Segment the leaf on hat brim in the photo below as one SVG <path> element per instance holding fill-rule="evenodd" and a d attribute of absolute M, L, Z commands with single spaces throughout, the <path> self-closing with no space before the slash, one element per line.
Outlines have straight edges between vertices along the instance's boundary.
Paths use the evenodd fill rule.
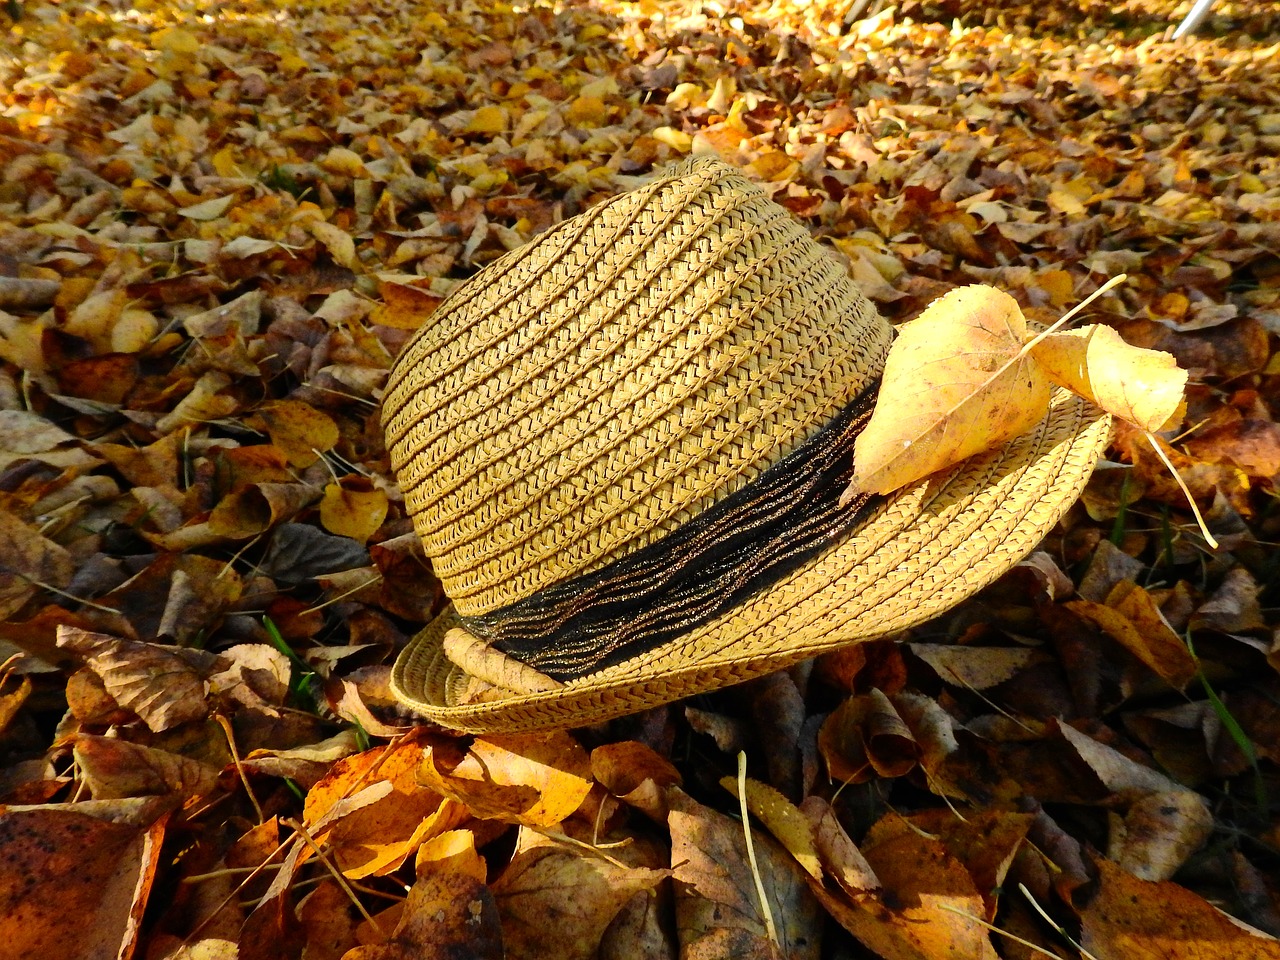
<path fill-rule="evenodd" d="M 886 362 L 880 392 L 870 421 L 855 442 L 855 477 L 841 498 L 843 504 L 860 494 L 890 492 L 979 453 L 993 450 L 1029 430 L 1047 414 L 1052 382 L 1149 432 L 1179 419 L 1187 376 L 1169 353 L 1130 346 L 1110 327 L 1094 326 L 1032 337 L 1015 299 L 985 284 L 954 289 L 931 303 L 919 317 L 901 326 Z"/>
<path fill-rule="evenodd" d="M 1029 347 L 1031 355 L 1053 382 L 1070 390 L 1108 411 L 1148 431 L 1158 431 L 1177 414 L 1184 399 L 1187 372 L 1179 368 L 1173 356 L 1166 352 L 1135 347 L 1125 342 L 1112 327 L 1095 324 L 1072 330 L 1051 333 Z"/>
<path fill-rule="evenodd" d="M 989 286 L 976 285 L 953 290 L 929 305 L 919 317 L 903 325 L 889 353 L 874 413 L 855 443 L 855 476 L 841 502 L 863 493 L 887 493 L 1017 437 L 1039 422 L 1048 410 L 1051 384 L 1032 358 L 1023 352 L 1027 325 L 1014 298 Z"/>

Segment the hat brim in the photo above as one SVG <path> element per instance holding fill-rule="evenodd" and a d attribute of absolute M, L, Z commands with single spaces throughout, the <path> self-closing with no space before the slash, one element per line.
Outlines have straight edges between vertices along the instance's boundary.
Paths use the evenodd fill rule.
<path fill-rule="evenodd" d="M 474 734 L 584 726 L 760 676 L 833 649 L 882 636 L 925 622 L 983 588 L 1032 551 L 1080 494 L 1109 438 L 1111 418 L 1076 396 L 1057 389 L 1049 412 L 1034 430 L 999 448 L 889 496 L 853 533 L 731 611 L 637 657 L 571 681 L 554 690 L 528 694 L 491 687 L 476 702 L 466 702 L 471 678 L 445 656 L 441 640 L 458 622 L 449 609 L 413 637 L 394 664 L 392 692 L 408 706 L 440 725 Z"/>

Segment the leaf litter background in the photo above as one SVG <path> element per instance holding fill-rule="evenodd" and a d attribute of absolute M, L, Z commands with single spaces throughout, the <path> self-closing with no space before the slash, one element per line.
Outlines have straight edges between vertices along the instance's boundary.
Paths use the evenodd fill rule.
<path fill-rule="evenodd" d="M 1222 2 L 1198 39 L 1168 39 L 1187 3 L 837 3 L 599 2 L 591 4 L 238 2 L 206 7 L 32 0 L 3 41 L 0 123 L 0 937 L 2 956 L 194 958 L 623 957 L 1280 957 L 1280 702 L 1276 477 L 1280 470 L 1280 14 L 1266 2 Z M 1192 374 L 1186 418 L 1166 446 L 1224 546 L 1207 551 L 1173 482 L 1137 438 L 1122 428 L 1082 502 L 1034 555 L 979 597 L 930 625 L 744 686 L 574 734 L 465 738 L 416 727 L 387 697 L 389 661 L 441 599 L 388 475 L 376 414 L 386 369 L 404 341 L 461 278 L 550 225 L 691 150 L 735 160 L 834 250 L 889 318 L 905 321 L 953 285 L 985 281 L 1013 293 L 1032 320 L 1049 321 L 1119 271 L 1132 278 L 1088 312 L 1136 344 L 1170 350 Z M 748 808 L 767 918 L 749 864 L 739 802 Z"/>

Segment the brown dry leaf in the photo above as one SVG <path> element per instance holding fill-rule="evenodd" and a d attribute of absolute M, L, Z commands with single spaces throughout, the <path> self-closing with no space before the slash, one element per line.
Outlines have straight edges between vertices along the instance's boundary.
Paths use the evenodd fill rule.
<path fill-rule="evenodd" d="M 97 463 L 100 458 L 82 447 L 80 440 L 32 411 L 0 409 L 0 437 L 5 438 L 0 448 L 0 470 L 5 468 L 18 459 L 35 459 L 52 467 L 65 468 L 87 468 Z"/>
<path fill-rule="evenodd" d="M 591 769 L 594 779 L 614 796 L 641 811 L 655 821 L 665 824 L 667 815 L 666 788 L 682 784 L 681 774 L 670 762 L 645 745 L 632 740 L 598 746 L 591 754 Z"/>
<path fill-rule="evenodd" d="M 1188 372 L 1179 368 L 1174 357 L 1167 352 L 1136 347 L 1125 342 L 1113 328 L 1100 325 L 1089 325 L 1072 330 L 1051 333 L 1031 347 L 1030 353 L 1052 381 L 1076 393 L 1112 414 L 1125 419 L 1147 431 L 1159 431 L 1174 417 L 1183 401 Z"/>
<path fill-rule="evenodd" d="M 418 287 L 399 283 L 382 282 L 379 286 L 379 292 L 384 302 L 370 316 L 370 322 L 397 329 L 417 330 L 442 302 L 442 298 Z"/>
<path fill-rule="evenodd" d="M 252 750 L 242 759 L 242 766 L 247 771 L 264 775 L 287 778 L 308 790 L 328 773 L 336 761 L 354 755 L 358 750 L 356 733 L 354 729 L 348 729 L 320 742 L 283 750 L 260 749 Z"/>
<path fill-rule="evenodd" d="M 216 788 L 220 769 L 207 763 L 155 748 L 134 744 L 125 740 L 81 734 L 75 739 L 74 754 L 83 781 L 96 800 L 120 799 L 137 796 L 174 794 L 184 799 L 209 794 Z"/>
<path fill-rule="evenodd" d="M 298 903 L 297 913 L 305 944 L 304 955 L 310 960 L 339 960 L 345 953 L 358 945 L 356 931 L 358 924 L 347 893 L 334 880 L 323 880 Z"/>
<path fill-rule="evenodd" d="M 301 401 L 293 400 L 280 400 L 258 407 L 255 417 L 260 421 L 272 440 L 292 466 L 303 468 L 315 463 L 322 454 L 333 448 L 340 436 L 337 425 L 330 416 Z"/>
<path fill-rule="evenodd" d="M 75 570 L 74 561 L 66 549 L 43 536 L 34 528 L 7 512 L 0 510 L 0 619 L 8 619 L 20 610 L 44 586 L 61 589 L 67 586 Z"/>
<path fill-rule="evenodd" d="M 339 869 L 353 879 L 389 873 L 399 867 L 425 839 L 456 827 L 466 816 L 460 805 L 443 799 L 439 793 L 419 785 L 417 774 L 427 750 L 420 740 L 411 738 L 396 744 L 387 745 L 339 761 L 308 793 L 304 812 L 305 820 L 316 832 L 317 841 L 326 841 Z M 337 818 L 328 817 L 337 801 L 374 782 L 387 782 L 392 788 L 385 796 Z M 331 826 L 322 832 L 315 825 L 327 819 Z"/>
<path fill-rule="evenodd" d="M 875 776 L 896 777 L 904 775 L 916 766 L 921 754 L 912 732 L 888 697 L 877 688 L 865 695 L 846 699 L 823 723 L 818 735 L 818 747 L 832 779 L 840 782 L 861 783 Z"/>
<path fill-rule="evenodd" d="M 1123 818 L 1112 813 L 1106 855 L 1125 870 L 1143 880 L 1157 881 L 1170 879 L 1192 854 L 1201 848 L 1211 835 L 1214 827 L 1214 818 L 1199 795 L 1189 790 L 1152 794 L 1133 803 Z"/>
<path fill-rule="evenodd" d="M 1100 742 L 1065 723 L 1056 723 L 1052 727 L 1097 778 L 1109 797 L 1117 801 L 1128 799 L 1135 800 L 1152 793 L 1180 792 L 1182 787 L 1162 773 L 1137 763 L 1117 750 Z"/>
<path fill-rule="evenodd" d="M 428 750 L 420 771 L 421 782 L 464 805 L 474 816 L 540 827 L 555 825 L 576 811 L 589 794 L 592 783 L 588 755 L 572 736 L 562 730 L 544 733 L 495 735 L 476 738 L 462 756 L 437 748 Z"/>
<path fill-rule="evenodd" d="M 1183 690 L 1198 672 L 1198 665 L 1182 639 L 1173 631 L 1148 593 L 1138 585 L 1126 580 L 1116 585 L 1109 594 L 1104 605 L 1086 600 L 1069 601 L 1065 606 L 1093 623 L 1126 648 L 1175 689 Z"/>
<path fill-rule="evenodd" d="M 628 866 L 591 852 L 532 835 L 524 827 L 516 854 L 491 887 L 502 923 L 506 956 L 513 959 L 546 957 L 549 931 L 555 930 L 556 956 L 569 960 L 590 960 L 595 957 L 605 932 L 625 904 L 637 893 L 650 891 L 670 874 L 667 870 Z"/>
<path fill-rule="evenodd" d="M 456 859 L 431 861 L 431 869 L 420 871 L 404 902 L 400 918 L 387 942 L 357 947 L 343 955 L 343 960 L 454 960 L 460 956 L 480 960 L 501 960 L 504 956 L 503 937 L 494 895 L 480 878 Z"/>
<path fill-rule="evenodd" d="M 326 485 L 320 507 L 321 522 L 330 532 L 364 543 L 380 528 L 387 515 L 389 504 L 386 492 L 373 486 L 366 477 L 347 477 L 336 483 Z"/>
<path fill-rule="evenodd" d="M 818 957 L 821 944 L 818 906 L 808 891 L 804 873 L 793 859 L 767 835 L 753 831 L 753 846 L 780 943 L 776 948 L 769 938 L 748 859 L 742 824 L 695 802 L 676 788 L 671 789 L 669 823 L 672 841 L 673 876 L 676 881 L 676 922 L 682 957 L 714 957 L 727 955 L 726 950 L 739 957 Z"/>
<path fill-rule="evenodd" d="M 876 408 L 855 444 L 856 476 L 842 497 L 843 502 L 860 493 L 887 493 L 1017 437 L 1038 423 L 1049 407 L 1050 384 L 1036 363 L 1022 352 L 1027 332 L 1026 323 L 1015 299 L 987 285 L 956 288 L 931 304 L 919 317 L 901 326 L 886 362 Z"/>
<path fill-rule="evenodd" d="M 1201 897 L 1172 882 L 1152 882 L 1138 879 L 1107 859 L 1094 858 L 1099 877 L 1098 892 L 1081 911 L 1081 945 L 1099 960 L 1272 960 L 1280 959 L 1280 942 L 1220 912 Z"/>
<path fill-rule="evenodd" d="M 81 657 L 88 668 L 101 679 L 103 686 L 118 705 L 133 712 L 154 732 L 161 732 L 188 722 L 202 719 L 208 714 L 207 681 L 215 666 L 216 656 L 205 651 L 126 640 L 69 626 L 59 626 L 57 645 Z"/>
<path fill-rule="evenodd" d="M 143 913 L 158 865 L 167 817 L 154 801 L 124 801 L 111 804 L 88 803 L 6 807 L 0 811 L 0 940 L 6 957 L 81 960 L 131 956 L 139 940 Z"/>
<path fill-rule="evenodd" d="M 862 843 L 863 855 L 883 886 L 883 893 L 875 900 L 846 904 L 828 895 L 821 899 L 841 924 L 881 960 L 949 960 L 962 957 L 974 960 L 998 960 L 983 922 L 986 906 L 969 873 L 947 850 L 942 842 L 914 828 L 908 821 L 892 813 L 876 823 Z"/>
<path fill-rule="evenodd" d="M 986 690 L 1012 679 L 1032 664 L 1044 658 L 1044 654 L 1034 648 L 1014 647 L 962 646 L 912 643 L 908 648 L 923 660 L 947 683 L 977 690 Z"/>
<path fill-rule="evenodd" d="M 1004 884 L 1007 873 L 1035 820 L 1035 815 L 995 809 L 966 811 L 962 820 L 950 809 L 934 808 L 911 815 L 910 822 L 915 828 L 941 841 L 950 856 L 965 867 L 973 878 L 975 890 L 986 900 L 987 909 L 984 919 L 991 921 L 995 918 L 997 894 Z"/>
<path fill-rule="evenodd" d="M 810 824 L 812 838 L 822 865 L 846 894 L 856 900 L 881 888 L 879 880 L 861 852 L 848 835 L 829 803 L 820 797 L 813 795 L 805 798 L 798 809 Z"/>
<path fill-rule="evenodd" d="M 1259 599 L 1260 587 L 1248 570 L 1242 567 L 1233 567 L 1226 575 L 1218 587 L 1203 604 L 1197 608 L 1190 621 L 1190 626 L 1193 630 L 1210 629 L 1229 634 L 1237 634 L 1266 628 L 1266 623 Z"/>

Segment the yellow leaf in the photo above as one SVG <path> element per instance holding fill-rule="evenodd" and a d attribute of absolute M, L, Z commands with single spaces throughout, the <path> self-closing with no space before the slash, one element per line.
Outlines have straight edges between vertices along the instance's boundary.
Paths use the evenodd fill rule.
<path fill-rule="evenodd" d="M 369 177 L 369 173 L 359 155 L 350 149 L 339 147 L 335 147 L 316 162 L 325 172 L 359 178 Z"/>
<path fill-rule="evenodd" d="M 179 215 L 197 221 L 210 221 L 223 216 L 235 200 L 233 194 L 204 201 L 182 208 L 177 211 Z"/>
<path fill-rule="evenodd" d="M 256 414 L 264 425 L 272 440 L 292 466 L 305 468 L 318 460 L 321 454 L 330 449 L 337 443 L 340 435 L 337 426 L 331 417 L 303 402 L 294 400 L 283 400 L 264 405 Z"/>
<path fill-rule="evenodd" d="M 145 349 L 159 331 L 159 321 L 150 311 L 131 308 L 123 311 L 118 322 L 113 326 L 110 332 L 111 351 L 121 353 L 136 353 Z"/>
<path fill-rule="evenodd" d="M 654 129 L 650 135 L 656 140 L 679 152 L 688 152 L 692 146 L 692 138 L 689 134 L 669 126 L 663 126 Z"/>
<path fill-rule="evenodd" d="M 499 134 L 505 131 L 507 124 L 507 116 L 504 108 L 492 105 L 478 108 L 464 129 L 463 133 Z"/>
<path fill-rule="evenodd" d="M 1090 325 L 1078 329 L 1050 334 L 1031 347 L 1031 354 L 1053 382 L 1070 389 L 1111 413 L 1149 431 L 1158 430 L 1176 414 L 1183 399 L 1187 373 L 1179 368 L 1173 356 L 1165 352 L 1135 347 L 1125 342 L 1113 328 L 1099 325 Z"/>
<path fill-rule="evenodd" d="M 119 319 L 128 301 L 128 295 L 124 289 L 114 289 L 100 292 L 89 297 L 76 307 L 67 318 L 64 328 L 67 333 L 89 340 L 104 348 L 109 341 L 112 329 Z"/>
<path fill-rule="evenodd" d="M 572 103 L 567 112 L 566 119 L 572 124 L 597 126 L 603 124 L 607 118 L 607 107 L 599 96 L 579 96 Z"/>
<path fill-rule="evenodd" d="M 361 264 L 356 254 L 354 241 L 350 234 L 333 224 L 318 219 L 307 223 L 307 230 L 326 247 L 336 263 L 351 270 L 359 270 Z"/>
<path fill-rule="evenodd" d="M 746 778 L 746 800 L 748 808 L 793 856 L 804 870 L 817 881 L 822 882 L 823 874 L 809 821 L 802 812 L 775 788 L 751 778 Z M 720 779 L 720 785 L 740 800 L 738 778 L 726 775 Z"/>
<path fill-rule="evenodd" d="M 322 525 L 331 532 L 364 543 L 381 527 L 388 511 L 388 500 L 385 493 L 363 481 L 364 489 L 351 489 L 339 483 L 331 483 L 326 486 L 320 509 L 320 517 Z"/>
<path fill-rule="evenodd" d="M 192 33 L 186 30 L 178 28 L 165 29 L 153 36 L 153 44 L 156 49 L 175 54 L 188 55 L 196 53 L 201 47 L 200 40 Z"/>
<path fill-rule="evenodd" d="M 875 411 L 855 443 L 856 476 L 842 499 L 848 500 L 859 493 L 886 493 L 1001 444 L 1027 431 L 1047 413 L 1051 384 L 1029 355 L 1021 354 L 1027 326 L 1016 301 L 1007 294 L 985 285 L 954 289 L 932 304 L 916 319 L 902 326 L 888 357 Z"/>

